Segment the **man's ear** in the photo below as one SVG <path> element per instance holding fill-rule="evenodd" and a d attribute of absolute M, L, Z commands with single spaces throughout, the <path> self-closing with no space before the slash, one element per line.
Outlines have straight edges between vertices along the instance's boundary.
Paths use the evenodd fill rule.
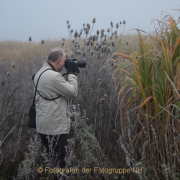
<path fill-rule="evenodd" d="M 60 64 L 62 60 L 63 59 L 58 59 L 57 62 L 57 64 Z"/>

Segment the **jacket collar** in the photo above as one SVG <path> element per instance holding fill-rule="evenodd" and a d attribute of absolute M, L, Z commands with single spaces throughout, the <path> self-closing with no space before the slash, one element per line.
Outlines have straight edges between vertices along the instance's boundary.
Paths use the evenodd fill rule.
<path fill-rule="evenodd" d="M 47 62 L 51 67 L 54 71 L 56 71 L 55 67 L 49 62 Z"/>
<path fill-rule="evenodd" d="M 48 61 L 44 61 L 43 63 L 43 67 L 51 67 L 52 69 L 52 70 L 56 71 L 55 67 L 49 62 Z"/>

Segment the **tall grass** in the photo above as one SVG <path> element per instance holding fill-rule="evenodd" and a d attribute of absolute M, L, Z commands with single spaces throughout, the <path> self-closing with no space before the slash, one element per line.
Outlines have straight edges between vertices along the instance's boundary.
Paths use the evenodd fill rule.
<path fill-rule="evenodd" d="M 126 58 L 126 64 L 130 64 L 129 68 L 121 68 L 125 74 L 123 78 L 123 85 L 118 95 L 119 97 L 119 102 L 121 113 L 125 102 L 126 106 L 126 111 L 124 114 L 127 118 L 129 111 L 136 111 L 137 115 L 135 126 L 137 128 L 130 127 L 129 120 L 126 124 L 123 117 L 121 120 L 122 127 L 129 137 L 129 144 L 127 147 L 131 144 L 134 151 L 137 149 L 139 143 L 143 145 L 143 154 L 136 159 L 141 162 L 153 179 L 158 179 L 158 177 L 166 179 L 174 179 L 178 176 L 180 165 L 180 155 L 179 151 L 180 147 L 180 123 L 179 119 L 180 111 L 180 105 L 179 100 L 180 96 L 179 92 L 180 82 L 180 30 L 178 29 L 178 25 L 172 17 L 168 15 L 162 21 L 158 21 L 160 26 L 160 31 L 153 36 L 142 36 L 139 29 L 137 29 L 139 37 L 139 50 L 133 52 L 130 56 L 120 53 L 116 53 L 121 57 L 118 59 Z M 124 89 L 133 93 L 127 98 L 126 94 L 122 94 Z M 136 108 L 131 108 L 132 102 L 137 104 Z M 136 130 L 136 137 L 133 131 Z"/>

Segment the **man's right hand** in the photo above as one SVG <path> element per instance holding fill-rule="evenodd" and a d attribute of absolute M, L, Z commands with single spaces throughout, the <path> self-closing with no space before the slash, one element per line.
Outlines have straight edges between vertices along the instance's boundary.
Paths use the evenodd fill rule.
<path fill-rule="evenodd" d="M 71 62 L 67 60 L 65 62 L 65 67 L 68 73 L 76 73 L 74 72 L 80 73 L 80 71 L 78 67 L 76 62 L 72 62 L 71 60 Z M 76 61 L 76 59 L 72 60 L 75 61 Z"/>

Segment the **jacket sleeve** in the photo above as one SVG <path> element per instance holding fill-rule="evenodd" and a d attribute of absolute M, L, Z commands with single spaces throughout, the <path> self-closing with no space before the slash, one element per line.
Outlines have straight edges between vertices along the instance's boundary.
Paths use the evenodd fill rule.
<path fill-rule="evenodd" d="M 68 77 L 68 81 L 66 81 L 62 75 L 58 73 L 55 77 L 54 79 L 53 77 L 52 86 L 54 91 L 58 94 L 60 94 L 60 95 L 68 98 L 77 97 L 78 90 L 78 86 L 77 77 L 73 74 L 69 74 Z"/>

